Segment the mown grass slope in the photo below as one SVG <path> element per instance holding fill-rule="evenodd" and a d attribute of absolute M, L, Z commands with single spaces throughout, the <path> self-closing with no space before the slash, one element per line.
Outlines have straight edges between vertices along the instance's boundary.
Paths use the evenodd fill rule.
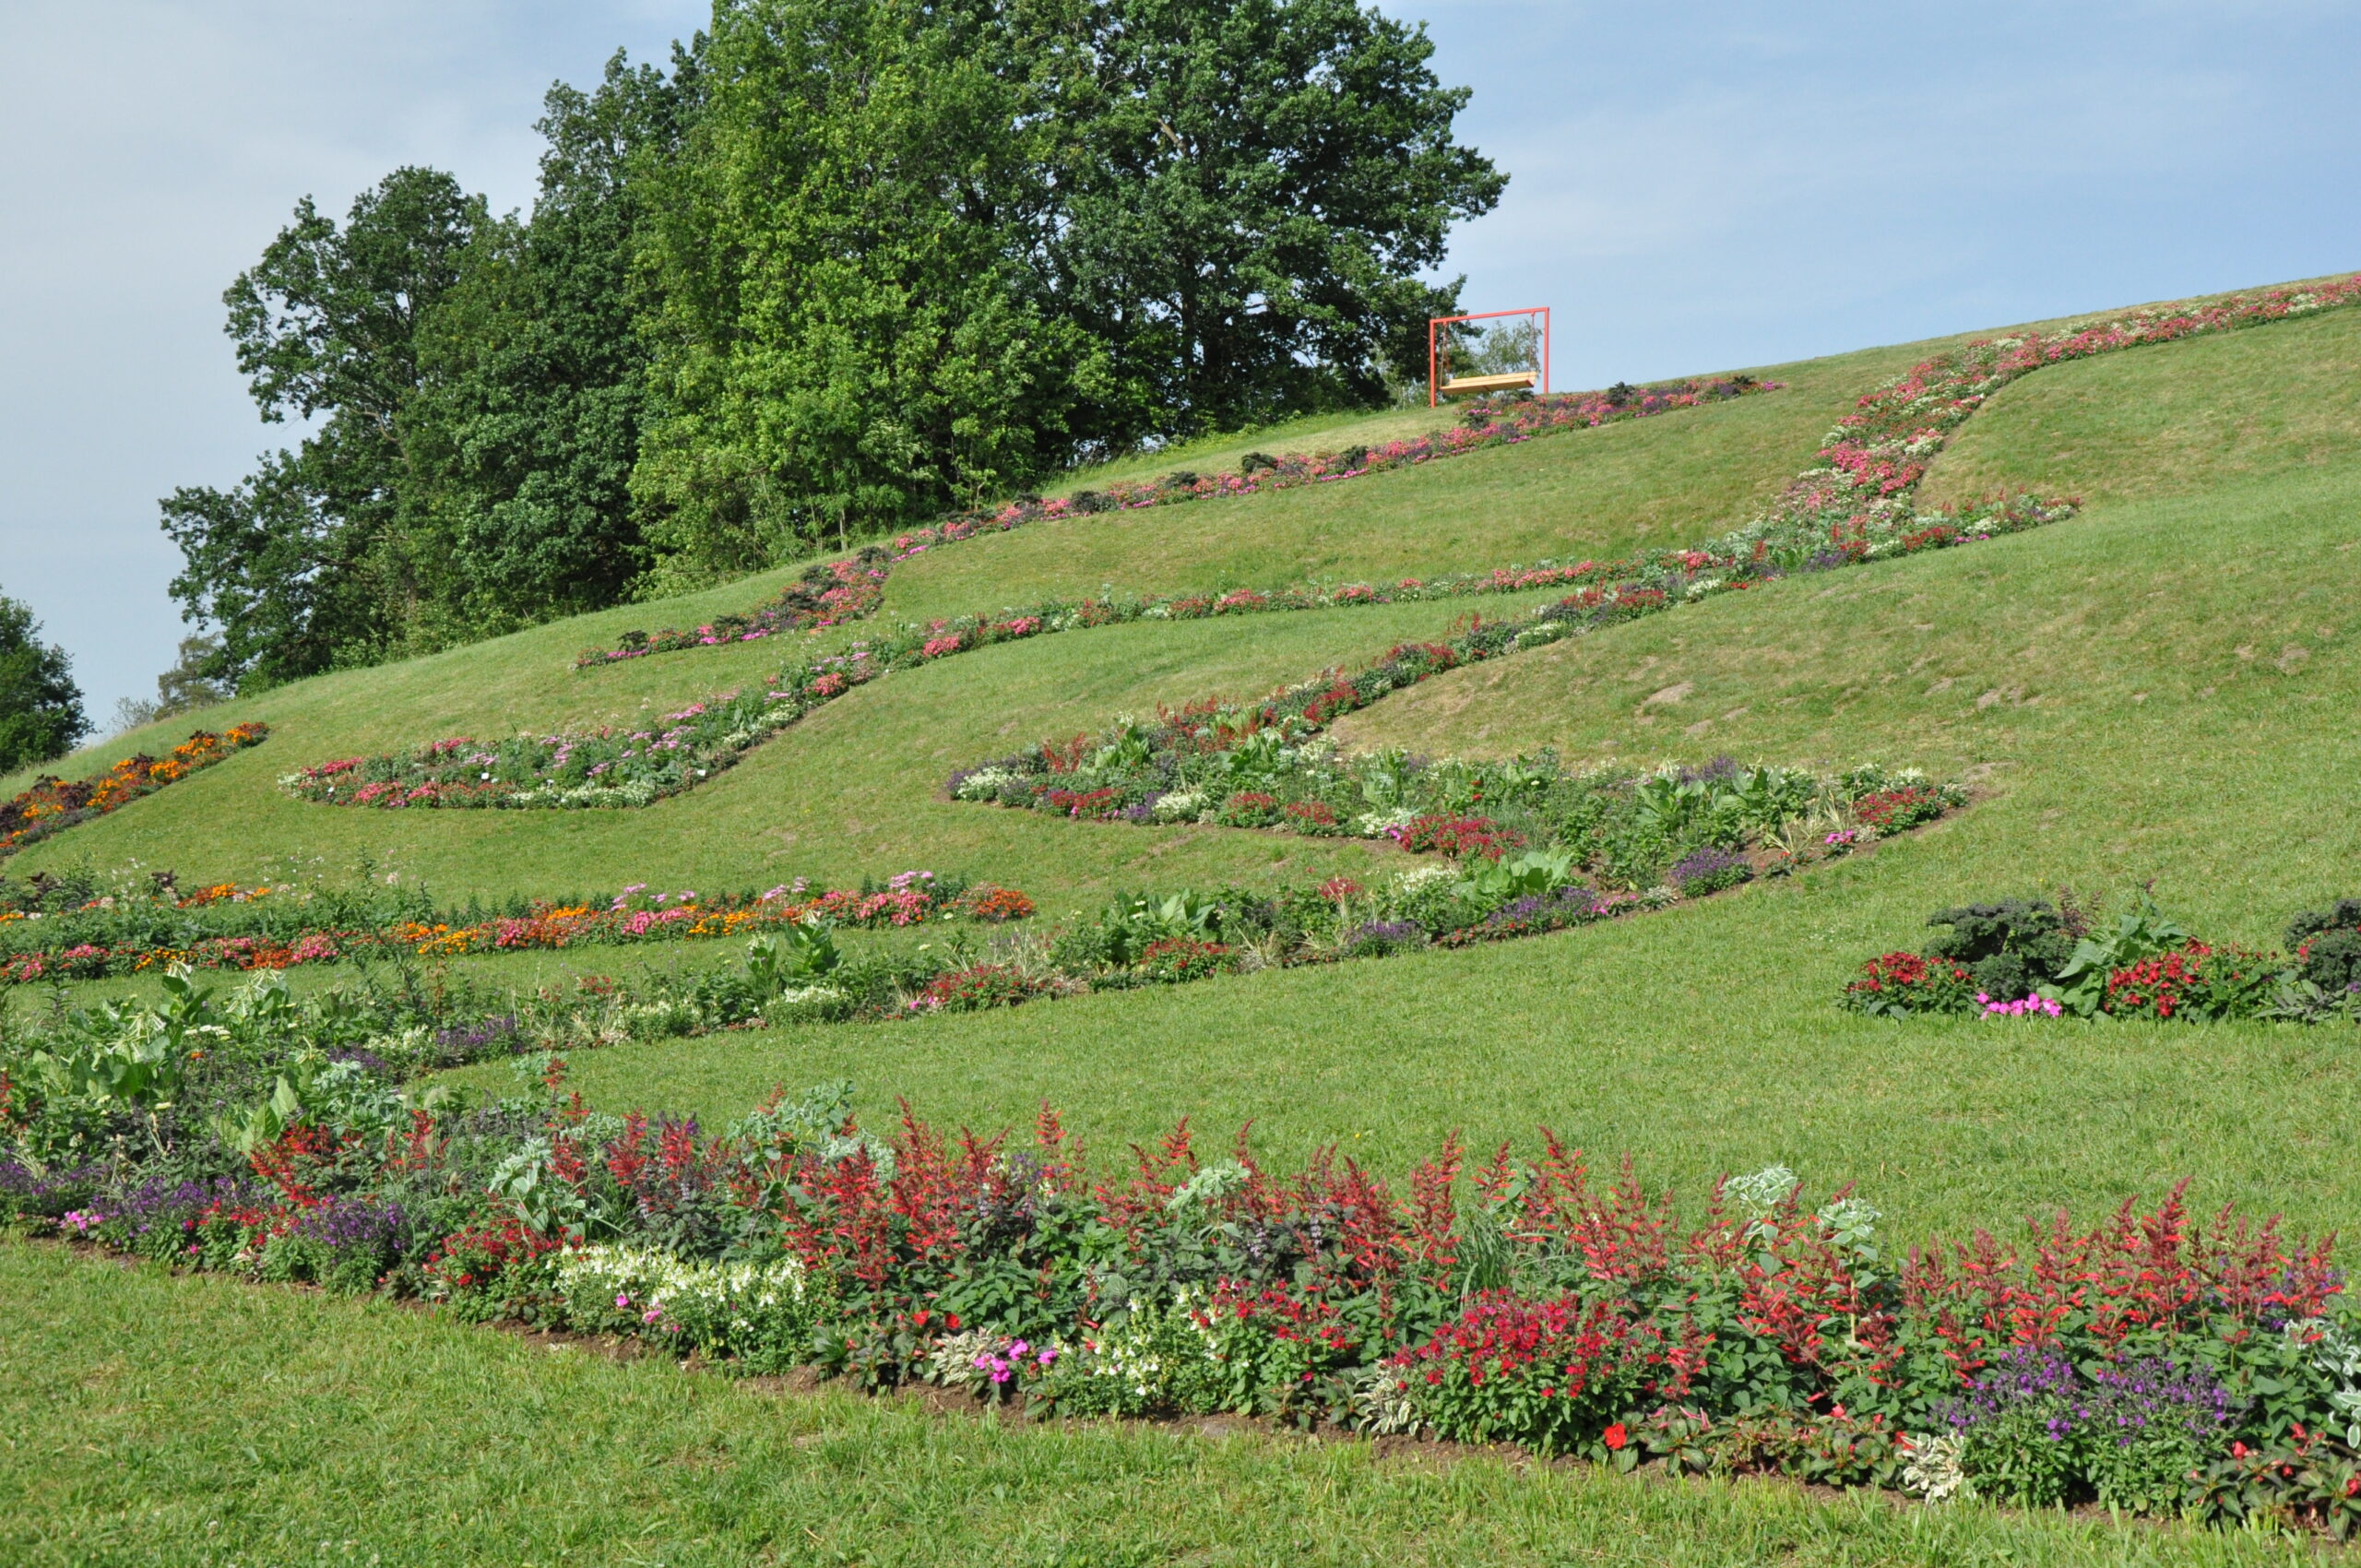
<path fill-rule="evenodd" d="M 1397 1170 L 1455 1125 L 1483 1143 L 1548 1123 L 1599 1151 L 1629 1150 L 1692 1193 L 1714 1172 L 1784 1161 L 1826 1182 L 1855 1178 L 1913 1234 L 1997 1220 L 2058 1201 L 2087 1209 L 2194 1174 L 2201 1194 L 2343 1227 L 2361 1212 L 2361 1182 L 2340 1153 L 2361 1130 L 2361 1060 L 2343 1033 L 2260 1027 L 2030 1028 L 1862 1020 L 1830 1003 L 1862 956 L 1918 941 L 1927 913 L 1951 902 L 2070 885 L 2117 895 L 2141 882 L 2207 934 L 2269 945 L 2292 912 L 2361 886 L 2361 465 L 2331 455 L 2161 499 L 2099 501 L 2078 519 L 2032 534 L 1735 596 L 1427 683 L 1347 721 L 1352 744 L 1496 754 L 1549 743 L 1576 757 L 1910 762 L 1975 780 L 1984 798 L 1971 813 L 1866 859 L 1643 921 L 1505 946 L 890 1028 L 788 1031 L 698 1046 L 616 1051 L 582 1067 L 607 1099 L 683 1099 L 715 1113 L 781 1081 L 848 1073 L 943 1115 L 998 1124 L 1050 1097 L 1109 1140 L 1143 1137 L 1186 1110 L 1221 1129 L 1247 1120 L 1287 1155 L 1333 1138 Z M 2322 320 L 2248 333 L 2237 346 L 2275 345 L 2308 418 L 2339 429 L 2317 405 L 2338 392 L 2306 367 L 2346 352 L 2343 324 Z M 2134 395 L 2094 403 L 2083 437 L 2130 476 L 2152 465 Z M 2200 340 L 2040 373 L 2064 380 L 2131 368 L 2159 386 L 2193 376 L 2184 361 L 2221 346 Z M 2009 437 L 2012 406 L 1995 401 L 1992 440 Z"/>
<path fill-rule="evenodd" d="M 1653 916 L 1543 939 L 884 1026 L 780 1029 L 580 1054 L 573 1067 L 592 1100 L 733 1115 L 773 1086 L 850 1075 L 873 1116 L 905 1095 L 930 1118 L 997 1127 L 1053 1100 L 1104 1158 L 1189 1114 L 1210 1139 L 1245 1122 L 1279 1161 L 1328 1143 L 1394 1174 L 1458 1127 L 1479 1146 L 1546 1124 L 1692 1196 L 1716 1173 L 1786 1162 L 1818 1189 L 1857 1180 L 1895 1243 L 2068 1204 L 2082 1213 L 2193 1176 L 2194 1196 L 2349 1230 L 2361 1216 L 2361 1043 L 2342 1028 L 1873 1021 L 1836 1013 L 1831 1000 L 1863 956 L 1916 943 L 1931 909 L 1982 896 L 2142 885 L 2204 934 L 2268 945 L 2287 916 L 2361 885 L 2361 311 L 2050 367 L 2008 388 L 1954 440 L 1927 486 L 1940 499 L 2021 485 L 2088 498 L 2078 518 L 2032 533 L 1734 595 L 1427 683 L 1345 722 L 1350 744 L 1490 755 L 1549 744 L 1576 758 L 1914 763 L 1976 784 L 1971 811 L 1858 858 Z M 1205 1562 L 2251 1562 L 2284 1556 L 2267 1541 L 1805 1499 L 1786 1488 L 1647 1487 L 1589 1473 L 1386 1462 L 1364 1449 L 1118 1429 L 1018 1430 L 841 1398 L 788 1401 L 652 1363 L 616 1366 L 382 1307 L 123 1269 L 15 1246 L 0 1250 L 0 1294 L 15 1310 L 0 1413 L 24 1437 L 0 1467 L 0 1555 L 29 1562 L 282 1560 L 350 1539 L 357 1560 Z M 579 677 L 566 657 L 623 629 L 748 603 L 779 575 L 687 600 L 624 610 L 409 664 L 313 681 L 230 709 L 281 727 L 264 748 L 10 862 L 11 874 L 78 858 L 220 876 L 369 854 L 454 894 L 940 869 L 1013 882 L 1069 910 L 1119 887 L 1392 869 L 1400 861 L 1367 846 L 1208 829 L 1080 825 L 935 798 L 949 767 L 1177 697 L 1248 693 L 1438 630 L 1464 606 L 1425 605 L 1109 629 L 1005 647 L 887 680 L 819 713 L 712 786 L 643 813 L 362 814 L 293 804 L 269 788 L 292 765 L 462 731 L 600 721 L 760 675 L 777 647 L 658 658 Z M 1710 533 L 1794 472 L 1840 407 L 1925 345 L 1789 368 L 1790 392 L 1320 490 L 1074 522 L 944 550 L 896 574 L 894 608 L 923 614 L 1113 584 L 1152 589 L 1490 564 Z"/>

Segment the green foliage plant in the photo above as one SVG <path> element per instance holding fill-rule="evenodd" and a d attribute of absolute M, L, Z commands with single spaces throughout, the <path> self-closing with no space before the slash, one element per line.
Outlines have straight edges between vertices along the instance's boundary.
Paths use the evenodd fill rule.
<path fill-rule="evenodd" d="M 0 594 L 0 775 L 62 756 L 91 729 L 81 707 L 82 694 L 71 678 L 69 663 L 63 648 L 38 641 L 40 626 L 27 605 Z"/>

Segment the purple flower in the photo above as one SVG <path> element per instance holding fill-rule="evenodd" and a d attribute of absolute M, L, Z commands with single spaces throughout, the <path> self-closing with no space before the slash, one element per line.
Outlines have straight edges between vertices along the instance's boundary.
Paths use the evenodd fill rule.
<path fill-rule="evenodd" d="M 518 1030 L 518 1020 L 513 1016 L 504 1016 L 483 1020 L 472 1027 L 454 1027 L 439 1030 L 434 1037 L 435 1046 L 444 1056 L 464 1060 L 473 1060 L 504 1047 L 513 1051 L 523 1049 L 526 1042 Z"/>
<path fill-rule="evenodd" d="M 105 1168 L 96 1163 L 40 1172 L 13 1158 L 0 1157 L 0 1193 L 14 1200 L 10 1206 L 24 1214 L 55 1218 L 93 1200 L 102 1182 Z"/>
<path fill-rule="evenodd" d="M 1416 944 L 1425 940 L 1424 929 L 1416 921 L 1401 921 L 1364 922 L 1345 933 L 1345 943 L 1351 947 L 1377 946 L 1389 947 Z"/>
<path fill-rule="evenodd" d="M 1557 901 L 1548 895 L 1531 895 L 1519 897 L 1496 909 L 1487 917 L 1486 924 L 1497 928 L 1517 924 L 1543 918 L 1557 906 Z"/>
<path fill-rule="evenodd" d="M 338 1251 L 402 1252 L 410 1233 L 408 1218 L 399 1203 L 355 1195 L 333 1196 L 296 1216 L 291 1233 L 320 1241 Z"/>
<path fill-rule="evenodd" d="M 2151 1437 L 2178 1437 L 2203 1443 L 2233 1426 L 2245 1408 L 2201 1362 L 2183 1366 L 2165 1357 L 2098 1363 L 2085 1375 L 2056 1347 L 2019 1346 L 1991 1362 L 1965 1398 L 1952 1402 L 1945 1414 L 1952 1427 L 1965 1431 L 2022 1412 L 2036 1413 L 2051 1440 L 2063 1443 L 2082 1432 L 2127 1446 Z"/>
<path fill-rule="evenodd" d="M 1674 864 L 1668 874 L 1672 883 L 1688 896 L 1717 890 L 1746 879 L 1751 869 L 1741 856 L 1731 850 L 1710 847 L 1693 852 Z"/>

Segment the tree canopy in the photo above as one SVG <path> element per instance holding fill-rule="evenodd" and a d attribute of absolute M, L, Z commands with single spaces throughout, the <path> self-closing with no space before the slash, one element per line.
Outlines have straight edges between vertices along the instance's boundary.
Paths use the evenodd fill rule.
<path fill-rule="evenodd" d="M 1425 33 L 1350 0 L 717 0 L 711 24 L 660 70 L 614 57 L 595 90 L 555 87 L 546 101 L 540 192 L 529 215 L 496 216 L 447 172 L 397 169 L 334 220 L 309 201 L 228 292 L 229 330 L 264 419 L 314 421 L 311 434 L 231 489 L 181 489 L 162 505 L 186 564 L 173 588 L 188 616 L 216 630 L 201 676 L 256 685 L 441 646 L 755 568 L 1027 487 L 1075 461 L 1307 410 L 1378 402 L 1394 368 L 1420 362 L 1425 317 L 1453 307 L 1457 286 L 1430 283 L 1452 225 L 1495 204 L 1505 178 L 1451 133 L 1467 94 L 1437 82 Z"/>
<path fill-rule="evenodd" d="M 72 679 L 67 657 L 61 647 L 39 641 L 40 626 L 28 605 L 0 594 L 0 775 L 62 756 L 91 729 L 82 708 L 82 693 Z"/>

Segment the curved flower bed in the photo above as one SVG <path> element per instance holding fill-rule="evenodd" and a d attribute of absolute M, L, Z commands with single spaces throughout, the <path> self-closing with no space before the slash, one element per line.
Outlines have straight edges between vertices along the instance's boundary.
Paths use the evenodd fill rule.
<path fill-rule="evenodd" d="M 769 602 L 743 614 L 725 614 L 694 628 L 624 632 L 614 647 L 585 649 L 574 661 L 578 670 L 667 652 L 761 640 L 770 636 L 822 629 L 869 617 L 882 606 L 892 555 L 872 545 L 849 557 L 807 568 L 798 581 L 789 584 Z"/>
<path fill-rule="evenodd" d="M 256 721 L 233 726 L 221 734 L 200 729 L 161 759 L 140 754 L 119 761 L 104 771 L 73 782 L 47 776 L 9 801 L 0 802 L 0 858 L 75 826 L 109 814 L 267 738 L 269 725 Z"/>
<path fill-rule="evenodd" d="M 2046 1018 L 2134 1017 L 2200 1022 L 2250 1018 L 2317 1023 L 2340 1018 L 2361 1022 L 2361 897 L 2297 915 L 2286 929 L 2287 956 L 2198 940 L 2141 895 L 2110 921 L 2094 907 L 2063 892 L 2058 899 L 2023 897 L 1941 909 L 1928 923 L 1943 931 L 1920 952 L 1895 951 L 1867 961 L 1839 999 L 1845 1009 L 1887 1017 L 1936 1015 Z"/>
<path fill-rule="evenodd" d="M 1960 788 L 1869 765 L 1830 776 L 1721 758 L 1700 769 L 1667 766 L 1649 773 L 1567 769 L 1552 753 L 1496 762 L 1341 754 L 1316 731 L 1374 692 L 1411 683 L 1461 662 L 1447 644 L 1398 649 L 1371 674 L 1297 687 L 1252 710 L 1224 710 L 1204 704 L 1064 746 L 1047 746 L 951 776 L 954 797 L 1088 821 L 1145 825 L 1193 823 L 1390 840 L 1405 849 L 1499 862 L 1514 852 L 1556 849 L 1584 873 L 1629 890 L 1666 885 L 1692 896 L 1849 852 L 1944 814 L 1966 802 Z"/>
<path fill-rule="evenodd" d="M 484 742 L 456 736 L 403 753 L 335 760 L 283 776 L 279 782 L 291 795 L 318 803 L 378 808 L 615 808 L 645 805 L 703 783 L 809 712 L 877 678 L 1002 643 L 1130 621 L 1197 618 L 1517 592 L 1555 586 L 1584 585 L 1577 594 L 1518 621 L 1489 623 L 1433 650 L 1418 674 L 1397 648 L 1379 669 L 1357 678 L 1359 704 L 1465 660 L 1494 658 L 1799 571 L 1816 571 L 1987 539 L 2070 517 L 2071 506 L 2012 497 L 1929 517 L 1884 518 L 1861 526 L 1841 552 L 1825 552 L 1812 525 L 1792 522 L 1779 529 L 1750 529 L 1699 550 L 1654 552 L 1635 563 L 1550 564 L 1421 581 L 1210 595 L 1055 600 L 1000 612 L 902 627 L 835 654 L 797 661 L 770 676 L 762 689 L 721 692 L 639 729 L 612 728 Z M 1306 696 L 1288 716 L 1302 719 L 1319 706 Z M 1346 708 L 1331 707 L 1315 716 L 1320 723 Z"/>
<path fill-rule="evenodd" d="M 851 556 L 809 568 L 770 603 L 744 615 L 724 616 L 693 629 L 625 634 L 615 647 L 585 650 L 575 660 L 577 670 L 663 652 L 755 640 L 787 632 L 819 629 L 868 616 L 880 606 L 890 566 L 935 548 L 1038 521 L 1339 481 L 1573 429 L 1586 429 L 1782 388 L 1782 384 L 1739 375 L 1635 388 L 1620 385 L 1605 392 L 1485 400 L 1470 404 L 1461 425 L 1427 435 L 1323 455 L 1251 456 L 1242 471 L 1201 475 L 1180 471 L 1162 480 L 1121 483 L 1048 501 L 1027 498 L 986 514 L 967 514 L 895 537 L 889 546 L 869 545 Z"/>
<path fill-rule="evenodd" d="M 1161 1417 L 1228 1411 L 1362 1431 L 1523 1446 L 1631 1470 L 1783 1474 L 1821 1484 L 2044 1506 L 2094 1502 L 2120 1511 L 2347 1531 L 2361 1515 L 2361 1322 L 2327 1240 L 2231 1214 L 2200 1220 L 2180 1190 L 2087 1223 L 2036 1217 L 2012 1243 L 1988 1233 L 1902 1249 L 1849 1186 L 1818 1198 L 1783 1167 L 1721 1180 L 1686 1214 L 1624 1165 L 1610 1180 L 1546 1128 L 1533 1149 L 1473 1158 L 1452 1137 L 1398 1184 L 1330 1152 L 1293 1173 L 1266 1167 L 1246 1138 L 1208 1158 L 1184 1123 L 1127 1161 L 1096 1165 L 1046 1105 L 1027 1137 L 949 1135 L 910 1113 L 874 1132 L 851 1115 L 849 1085 L 771 1099 L 719 1134 L 684 1116 L 590 1113 L 552 1057 L 528 1090 L 492 1107 L 414 1103 L 356 1054 L 329 1067 L 289 1013 L 220 1014 L 198 999 L 138 1024 L 182 1064 L 93 1091 L 57 1053 L 137 1050 L 124 1038 L 57 1042 L 0 1061 L 14 1093 L 0 1114 L 0 1212 L 16 1225 L 207 1272 L 422 1299 L 469 1318 L 637 1337 L 663 1350 L 776 1373 L 801 1365 L 870 1390 L 927 1383 L 1056 1414 Z M 76 1152 L 103 1146 L 127 1151 L 112 1164 Z"/>
<path fill-rule="evenodd" d="M 214 885 L 182 898 L 161 886 L 147 898 L 111 895 L 84 901 L 46 899 L 50 909 L 0 908 L 0 986 L 56 979 L 96 979 L 184 967 L 198 970 L 276 970 L 397 951 L 437 958 L 492 951 L 553 950 L 746 936 L 785 926 L 876 928 L 963 921 L 995 924 L 1031 917 L 1035 904 L 1025 893 L 987 884 L 973 885 L 920 870 L 858 888 L 813 889 L 802 879 L 759 893 L 701 896 L 694 890 L 655 892 L 636 883 L 608 900 L 518 900 L 504 911 L 437 910 L 422 897 L 308 896 L 285 888 Z"/>
<path fill-rule="evenodd" d="M 663 717 L 660 728 L 582 731 L 489 742 L 457 737 L 402 753 L 323 763 L 281 778 L 290 793 L 318 802 L 386 808 L 493 806 L 579 808 L 640 806 L 701 784 L 807 712 L 881 675 L 1006 641 L 1121 621 L 1258 612 L 1571 586 L 1580 592 L 1518 623 L 1499 623 L 1435 647 L 1455 661 L 1495 657 L 1797 573 L 1821 571 L 1989 539 L 2070 517 L 2072 502 L 1999 497 L 1961 508 L 1917 512 L 1910 499 L 1934 453 L 1999 385 L 2048 362 L 2308 314 L 2361 300 L 2359 276 L 2313 291 L 2273 291 L 2205 305 L 2149 311 L 2066 332 L 1983 343 L 1930 360 L 1868 395 L 1825 439 L 1818 459 L 1758 518 L 1696 549 L 1653 551 L 1629 562 L 1556 564 L 1393 585 L 1062 601 L 901 628 L 836 655 L 794 662 L 770 676 L 763 690 L 725 692 Z M 1328 687 L 1340 702 L 1365 704 L 1408 678 L 1428 678 L 1394 653 L 1384 668 Z M 1306 697 L 1290 716 L 1316 725 L 1342 709 Z M 906 555 L 925 543 L 913 534 L 895 542 Z"/>
<path fill-rule="evenodd" d="M 1978 341 L 1932 358 L 1865 397 L 1823 441 L 1823 468 L 1801 474 L 1769 516 L 1798 512 L 1818 516 L 1865 505 L 1871 513 L 1899 507 L 1952 434 L 2001 386 L 2044 366 L 2125 349 L 2266 324 L 2361 303 L 2361 274 L 2308 290 L 2274 289 L 2198 305 L 2169 304 L 2058 330 Z"/>

